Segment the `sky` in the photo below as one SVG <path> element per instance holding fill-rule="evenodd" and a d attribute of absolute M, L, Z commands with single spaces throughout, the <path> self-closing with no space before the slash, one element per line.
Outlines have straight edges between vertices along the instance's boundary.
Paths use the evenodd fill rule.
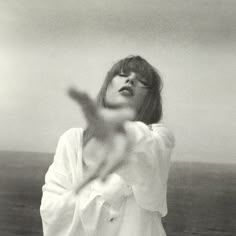
<path fill-rule="evenodd" d="M 173 160 L 182 161 L 219 162 L 236 163 L 235 153 L 236 127 L 235 121 L 236 115 L 235 99 L 236 71 L 236 2 L 232 0 L 172 0 L 168 1 L 158 0 L 141 1 L 141 0 L 120 1 L 102 0 L 73 1 L 53 0 L 42 1 L 30 0 L 0 0 L 0 141 L 0 150 L 44 152 L 54 152 L 60 135 L 71 127 L 85 127 L 85 122 L 80 108 L 67 97 L 66 92 L 68 87 L 73 86 L 86 91 L 95 98 L 107 72 L 116 61 L 128 55 L 141 55 L 157 68 L 161 75 L 164 83 L 163 96 L 164 117 L 162 122 L 175 133 L 176 145 L 173 155 Z"/>

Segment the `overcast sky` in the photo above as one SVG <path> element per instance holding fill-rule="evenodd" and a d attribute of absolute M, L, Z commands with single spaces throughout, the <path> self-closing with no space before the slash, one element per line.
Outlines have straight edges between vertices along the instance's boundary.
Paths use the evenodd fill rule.
<path fill-rule="evenodd" d="M 138 54 L 144 57 L 160 71 L 164 82 L 163 98 L 164 104 L 164 123 L 174 132 L 176 139 L 176 145 L 173 160 L 221 162 L 235 162 L 236 118 L 235 96 L 236 74 L 236 0 L 191 0 L 165 1 L 151 0 L 147 1 L 123 0 L 119 1 L 103 0 L 70 1 L 56 0 L 39 1 L 31 0 L 0 1 L 0 150 L 17 150 L 47 152 L 54 152 L 59 137 L 63 132 L 72 127 L 84 127 L 85 123 L 79 109 L 74 103 L 67 98 L 65 91 L 68 86 L 73 85 L 88 91 L 94 98 L 101 85 L 105 75 L 113 63 L 121 58 L 131 54 Z"/>

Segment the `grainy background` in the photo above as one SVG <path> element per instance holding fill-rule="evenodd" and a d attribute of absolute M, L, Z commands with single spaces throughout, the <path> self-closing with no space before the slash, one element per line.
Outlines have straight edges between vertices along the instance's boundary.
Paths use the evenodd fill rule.
<path fill-rule="evenodd" d="M 163 98 L 164 112 L 163 122 L 174 132 L 176 139 L 176 146 L 173 156 L 173 164 L 170 174 L 168 197 L 169 215 L 163 220 L 168 236 L 190 236 L 194 235 L 207 236 L 236 236 L 235 224 L 236 220 L 236 164 L 235 146 L 236 134 L 235 81 L 236 73 L 236 0 L 147 0 L 112 1 L 108 0 L 49 0 L 45 1 L 33 0 L 0 0 L 0 150 L 6 150 L 0 152 L 0 235 L 7 236 L 24 235 L 42 235 L 39 208 L 44 175 L 52 159 L 59 136 L 70 127 L 86 126 L 78 107 L 66 97 L 66 90 L 71 84 L 85 90 L 95 97 L 108 69 L 119 59 L 128 55 L 138 54 L 144 57 L 160 71 L 164 82 Z"/>

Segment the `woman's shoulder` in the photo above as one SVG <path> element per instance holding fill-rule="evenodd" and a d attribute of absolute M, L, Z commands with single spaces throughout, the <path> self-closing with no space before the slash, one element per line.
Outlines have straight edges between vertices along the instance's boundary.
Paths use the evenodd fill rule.
<path fill-rule="evenodd" d="M 148 138 L 152 137 L 158 141 L 164 142 L 166 147 L 171 148 L 173 148 L 175 144 L 175 140 L 173 132 L 164 124 L 162 123 L 153 123 L 148 125 L 140 121 L 132 121 L 128 123 L 129 127 L 133 128 L 134 129 L 130 129 L 134 134 L 132 135 L 136 136 L 135 135 L 141 139 L 146 137 Z"/>
<path fill-rule="evenodd" d="M 82 140 L 83 132 L 84 132 L 83 128 L 69 128 L 71 129 L 67 129 L 60 137 L 60 140 L 63 140 L 65 142 L 74 143 L 76 142 L 77 144 L 81 142 Z"/>
<path fill-rule="evenodd" d="M 160 137 L 164 140 L 166 145 L 169 147 L 174 147 L 175 143 L 175 138 L 174 134 L 165 124 L 161 123 L 154 123 L 150 125 L 149 126 L 152 131 L 154 131 L 155 135 L 159 136 Z"/>
<path fill-rule="evenodd" d="M 156 133 L 161 133 L 166 136 L 170 136 L 170 137 L 174 138 L 174 135 L 172 131 L 163 123 L 153 123 L 148 125 L 140 121 L 134 121 L 135 124 L 141 128 L 146 129 L 148 128 L 150 131 L 158 132 Z"/>

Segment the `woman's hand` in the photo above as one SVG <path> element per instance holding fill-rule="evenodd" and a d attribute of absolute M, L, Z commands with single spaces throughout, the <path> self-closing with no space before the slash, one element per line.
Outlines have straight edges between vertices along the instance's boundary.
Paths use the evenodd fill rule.
<path fill-rule="evenodd" d="M 85 143 L 84 151 L 86 151 L 88 158 L 93 159 L 95 163 L 95 167 L 90 170 L 89 171 L 84 181 L 77 186 L 75 192 L 77 193 L 84 187 L 96 178 L 100 178 L 101 180 L 105 180 L 107 176 L 115 171 L 121 167 L 125 164 L 127 160 L 126 158 L 132 146 L 132 141 L 127 135 L 124 128 L 124 122 L 128 120 L 133 120 L 135 115 L 134 110 L 128 107 L 118 107 L 111 109 L 98 109 L 94 101 L 90 98 L 88 94 L 77 90 L 71 87 L 68 91 L 69 96 L 77 102 L 81 107 L 86 119 L 88 126 L 93 132 L 93 137 Z"/>

